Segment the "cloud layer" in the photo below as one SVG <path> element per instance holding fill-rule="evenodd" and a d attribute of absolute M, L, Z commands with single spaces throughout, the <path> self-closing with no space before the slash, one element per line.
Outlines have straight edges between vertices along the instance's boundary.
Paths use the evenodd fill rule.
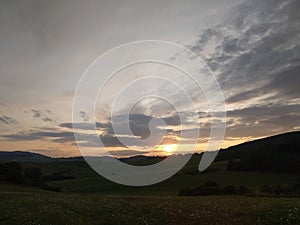
<path fill-rule="evenodd" d="M 200 36 L 198 41 L 192 48 L 203 57 L 211 68 L 217 75 L 223 89 L 226 93 L 227 99 L 227 103 L 239 103 L 248 101 L 255 98 L 260 98 L 260 101 L 277 102 L 297 100 L 299 104 L 300 94 L 300 78 L 299 74 L 300 68 L 300 2 L 296 0 L 292 0 L 282 1 L 278 0 L 272 1 L 246 0 L 232 9 L 224 21 L 212 27 L 207 28 Z"/>
<path fill-rule="evenodd" d="M 189 47 L 201 56 L 217 77 L 225 96 L 227 107 L 227 129 L 225 141 L 250 139 L 300 129 L 300 5 L 300 1 L 296 0 L 243 0 L 233 7 L 228 13 L 223 20 L 205 29 L 197 36 L 197 40 Z M 70 119 L 62 118 L 57 120 L 58 114 L 38 107 L 32 107 L 25 113 L 35 122 L 40 123 L 41 126 L 25 126 L 23 131 L 17 130 L 11 133 L 4 133 L 0 134 L 1 140 L 8 142 L 27 141 L 42 141 L 71 146 L 75 145 L 73 126 L 77 128 L 75 134 L 86 139 L 81 144 L 88 147 L 98 147 L 94 137 L 100 137 L 105 146 L 116 149 L 120 155 L 144 153 L 138 150 L 126 150 L 126 146 L 132 149 L 140 146 L 139 141 L 146 140 L 153 135 L 154 139 L 144 142 L 147 146 L 155 145 L 162 131 L 166 129 L 165 143 L 175 143 L 183 130 L 192 133 L 197 127 L 201 128 L 198 142 L 205 143 L 210 133 L 210 115 L 206 112 L 198 112 L 198 121 L 186 122 L 182 128 L 179 114 L 159 115 L 158 111 L 164 112 L 170 109 L 157 100 L 136 106 L 136 112 L 131 114 L 129 118 L 121 114 L 116 116 L 114 122 L 123 129 L 128 121 L 130 128 L 130 132 L 124 129 L 116 133 L 113 129 L 111 118 L 106 118 L 105 122 L 99 120 L 95 125 L 90 122 L 91 115 L 83 111 L 79 112 L 82 123 L 71 124 Z M 0 125 L 19 126 L 19 118 L 0 110 Z M 162 84 L 164 89 L 185 107 L 185 102 L 180 102 L 181 96 L 172 88 Z M 194 87 L 188 86 L 195 99 L 199 98 L 200 93 L 192 91 Z M 154 124 L 150 130 L 151 121 L 162 119 L 164 124 Z M 181 112 L 184 118 L 188 118 L 190 112 L 187 107 L 185 112 Z M 182 84 L 187 86 L 191 84 L 181 77 Z M 96 126 L 98 134 L 90 134 Z M 51 123 L 52 127 L 42 127 L 42 125 Z M 70 75 L 70 82 L 74 82 L 74 77 Z M 20 82 L 19 84 L 24 88 L 25 82 Z M 195 141 L 187 138 L 186 143 Z M 129 146 L 123 145 L 122 140 L 129 144 Z M 32 79 L 26 78 L 26 82 L 30 83 Z M 49 86 L 46 80 L 44 86 Z M 19 80 L 14 76 L 14 81 Z M 10 38 L 5 39 L 8 43 Z"/>

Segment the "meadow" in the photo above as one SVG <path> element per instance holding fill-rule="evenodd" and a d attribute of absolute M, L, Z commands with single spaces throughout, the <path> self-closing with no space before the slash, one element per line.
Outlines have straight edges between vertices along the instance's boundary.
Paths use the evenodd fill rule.
<path fill-rule="evenodd" d="M 50 182 L 49 184 L 53 186 L 59 186 L 63 192 L 80 193 L 93 193 L 109 195 L 129 195 L 174 196 L 178 195 L 179 190 L 185 187 L 193 187 L 206 183 L 204 182 L 214 181 L 221 185 L 244 185 L 250 187 L 255 191 L 258 190 L 265 185 L 292 185 L 300 179 L 299 175 L 295 174 L 272 172 L 246 171 L 227 171 L 227 161 L 214 162 L 205 172 L 201 173 L 197 171 L 198 159 L 193 159 L 177 174 L 165 181 L 154 185 L 142 187 L 131 187 L 118 184 L 108 181 L 100 176 L 89 167 L 86 163 L 82 162 L 53 163 L 41 164 L 36 164 L 36 166 L 43 167 L 44 172 L 50 174 L 56 171 L 70 170 L 76 179 L 72 179 Z"/>
<path fill-rule="evenodd" d="M 112 224 L 116 225 L 121 224 L 135 225 L 148 224 L 165 224 L 180 225 L 184 224 L 225 225 L 243 224 L 248 225 L 259 224 L 264 225 L 295 224 L 299 224 L 300 218 L 300 199 L 290 198 L 237 197 L 230 196 L 220 197 L 186 197 L 138 196 L 103 196 L 92 194 L 77 194 L 55 193 L 33 192 L 1 192 L 0 197 L 0 224 L 32 225 L 37 224 L 45 225 L 54 224 L 62 224 L 107 225 Z"/>
<path fill-rule="evenodd" d="M 278 196 L 268 197 L 256 193 L 264 184 L 291 184 L 299 178 L 296 174 L 261 172 L 250 172 L 227 171 L 225 161 L 216 162 L 204 173 L 193 172 L 196 165 L 192 160 L 180 173 L 161 183 L 146 187 L 129 187 L 113 183 L 103 178 L 90 169 L 84 162 L 77 162 L 23 163 L 23 166 L 37 166 L 42 168 L 43 174 L 49 174 L 60 171 L 71 171 L 74 179 L 47 182 L 52 186 L 59 186 L 62 192 L 49 192 L 36 187 L 0 183 L 0 224 L 6 225 L 13 224 L 35 225 L 64 224 L 76 225 L 83 224 L 100 225 L 119 224 L 142 225 L 159 225 L 208 224 L 228 225 L 236 224 L 251 225 L 255 224 L 268 225 L 290 224 L 295 225 L 300 224 L 300 198 Z M 229 184 L 238 185 L 242 184 L 251 187 L 254 191 L 253 196 L 211 196 L 181 197 L 177 196 L 180 189 L 187 186 L 193 187 L 212 180 L 221 185 Z"/>

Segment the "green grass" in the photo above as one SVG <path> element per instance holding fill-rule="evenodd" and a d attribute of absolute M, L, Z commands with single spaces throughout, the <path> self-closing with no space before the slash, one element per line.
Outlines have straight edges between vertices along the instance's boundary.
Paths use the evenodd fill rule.
<path fill-rule="evenodd" d="M 0 225 L 33 225 L 37 224 L 44 225 L 56 224 L 91 225 L 128 224 L 135 225 L 168 225 L 197 224 L 210 225 L 214 224 L 223 225 L 231 224 L 244 225 L 280 225 L 287 224 L 300 225 L 300 198 L 284 198 L 229 196 L 185 197 L 177 197 L 178 191 L 182 188 L 188 186 L 197 186 L 208 181 L 214 181 L 221 185 L 246 185 L 254 189 L 258 189 L 266 184 L 279 184 L 290 185 L 299 179 L 299 175 L 293 174 L 257 172 L 231 172 L 226 170 L 227 162 L 217 162 L 211 165 L 205 173 L 196 173 L 198 161 L 194 160 L 185 167 L 182 172 L 161 183 L 145 187 L 129 187 L 113 183 L 103 178 L 93 171 L 83 162 L 25 163 L 24 166 L 35 166 L 40 167 L 45 175 L 60 171 L 71 171 L 75 179 L 51 182 L 47 184 L 61 187 L 62 193 L 48 192 L 34 187 L 5 184 L 0 184 Z"/>
<path fill-rule="evenodd" d="M 48 184 L 55 186 L 59 186 L 65 192 L 88 193 L 114 194 L 123 195 L 164 195 L 173 196 L 177 195 L 180 189 L 187 186 L 198 186 L 208 181 L 214 181 L 223 186 L 228 184 L 237 185 L 245 185 L 255 189 L 259 189 L 266 184 L 271 185 L 280 184 L 291 185 L 299 179 L 299 176 L 294 174 L 263 172 L 240 172 L 228 171 L 226 170 L 227 162 L 217 162 L 211 165 L 205 173 L 186 174 L 188 171 L 197 171 L 197 162 L 187 165 L 183 171 L 185 174 L 181 175 L 176 175 L 161 183 L 146 187 L 129 187 L 113 183 L 103 178 L 88 167 L 84 163 L 80 164 L 76 163 L 68 163 L 61 165 L 58 163 L 51 163 L 43 168 L 44 173 L 49 173 L 57 171 L 70 169 L 75 178 L 76 179 L 51 182 Z"/>
<path fill-rule="evenodd" d="M 259 224 L 266 225 L 293 224 L 295 225 L 300 223 L 300 199 L 287 198 L 218 197 L 191 197 L 187 198 L 179 197 L 165 197 L 151 196 L 147 197 L 137 196 L 112 196 L 86 195 L 59 193 L 29 193 L 7 192 L 0 194 L 0 224 L 21 224 L 28 225 L 39 224 L 44 225 L 55 224 L 90 225 L 127 224 L 134 225 L 148 224 L 155 225 L 162 224 L 166 225 L 171 224 L 177 225 L 188 224 L 192 225 L 194 224 L 213 225 L 211 224 L 226 225 L 242 224 L 247 225 Z"/>

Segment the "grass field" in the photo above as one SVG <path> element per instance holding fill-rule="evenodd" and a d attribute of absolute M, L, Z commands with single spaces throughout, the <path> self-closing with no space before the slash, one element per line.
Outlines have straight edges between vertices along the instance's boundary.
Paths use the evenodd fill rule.
<path fill-rule="evenodd" d="M 267 184 L 292 184 L 300 178 L 294 174 L 259 172 L 237 172 L 227 171 L 226 168 L 227 162 L 217 162 L 212 165 L 207 172 L 203 174 L 199 173 L 193 174 L 176 175 L 165 181 L 158 184 L 145 187 L 129 187 L 113 183 L 103 178 L 97 174 L 88 167 L 81 166 L 75 167 L 70 163 L 69 167 L 66 165 L 63 166 L 67 168 L 75 168 L 72 170 L 76 179 L 51 182 L 50 185 L 59 186 L 64 192 L 89 193 L 97 193 L 113 195 L 115 194 L 124 195 L 163 195 L 174 196 L 178 194 L 179 190 L 187 186 L 197 186 L 208 181 L 215 181 L 220 185 L 226 185 L 230 184 L 235 185 L 245 185 L 254 189 L 258 189 Z M 50 170 L 54 169 L 59 170 L 59 168 L 54 163 L 53 168 L 47 168 Z M 191 170 L 197 169 L 197 165 L 191 165 Z"/>
<path fill-rule="evenodd" d="M 23 224 L 39 224 L 43 225 L 56 224 L 64 224 L 105 225 L 112 224 L 116 225 L 121 224 L 139 225 L 146 224 L 162 224 L 166 225 L 170 224 L 179 225 L 185 224 L 224 225 L 242 224 L 247 225 L 259 224 L 264 225 L 291 224 L 295 225 L 300 223 L 300 199 L 288 198 L 231 197 L 170 197 L 148 196 L 150 197 L 134 196 L 102 196 L 90 194 L 77 194 L 34 192 L 6 192 L 2 191 L 0 195 L 0 224 L 14 224 L 18 225 Z"/>
<path fill-rule="evenodd" d="M 291 185 L 300 178 L 297 174 L 280 173 L 270 172 L 250 172 L 226 171 L 227 161 L 222 161 L 220 162 L 213 163 L 205 173 L 197 173 L 193 174 L 187 173 L 179 175 L 176 175 L 165 181 L 154 185 L 143 187 L 130 187 L 116 184 L 105 179 L 100 176 L 95 172 L 84 162 L 44 163 L 31 163 L 24 166 L 36 166 L 42 168 L 44 174 L 50 174 L 54 172 L 70 170 L 75 179 L 49 182 L 50 185 L 55 186 L 59 186 L 63 192 L 82 193 L 94 193 L 106 195 L 143 195 L 176 196 L 180 189 L 189 186 L 194 187 L 209 181 L 214 181 L 221 185 L 226 185 L 230 184 L 235 185 L 245 185 L 250 187 L 253 189 L 259 189 L 266 184 L 271 185 L 282 184 L 287 185 Z M 184 168 L 184 172 L 195 171 L 197 170 L 198 160 L 189 164 Z"/>
<path fill-rule="evenodd" d="M 96 225 L 122 224 L 139 225 L 166 225 L 170 224 L 179 225 L 207 224 L 230 225 L 234 224 L 241 225 L 253 225 L 257 224 L 266 225 L 278 225 L 283 224 L 300 225 L 300 198 L 228 196 L 177 197 L 178 193 L 181 188 L 188 186 L 194 187 L 209 181 L 214 181 L 221 185 L 246 185 L 255 190 L 266 184 L 292 184 L 300 178 L 297 174 L 261 172 L 234 172 L 226 170 L 227 161 L 213 163 L 205 173 L 188 173 L 197 169 L 197 162 L 187 165 L 184 171 L 161 183 L 145 187 L 129 187 L 113 183 L 103 178 L 90 169 L 84 162 L 70 162 L 60 163 L 56 162 L 46 163 L 24 163 L 23 166 L 35 166 L 42 168 L 43 174 L 50 174 L 54 172 L 70 170 L 75 179 L 47 182 L 52 186 L 60 186 L 62 193 L 51 192 L 28 186 L 20 186 L 9 184 L 0 183 L 0 225 L 11 225 L 34 224 L 47 225 L 54 224 L 75 225 L 79 224 Z"/>

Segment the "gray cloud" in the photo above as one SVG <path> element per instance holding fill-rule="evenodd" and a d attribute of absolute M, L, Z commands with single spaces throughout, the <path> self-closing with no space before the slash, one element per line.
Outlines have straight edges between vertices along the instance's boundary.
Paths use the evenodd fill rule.
<path fill-rule="evenodd" d="M 129 122 L 129 125 L 133 134 L 133 135 L 141 137 L 143 139 L 148 138 L 151 133 L 149 127 L 150 122 L 152 119 L 156 119 L 158 118 L 152 116 L 141 114 L 130 114 L 129 117 L 126 115 L 119 115 L 114 117 L 114 123 L 124 124 L 124 127 L 126 122 Z M 83 130 L 94 130 L 96 126 L 96 128 L 104 131 L 105 134 L 110 135 L 114 135 L 116 134 L 113 130 L 111 119 L 108 120 L 110 121 L 105 123 L 97 122 L 95 124 L 89 123 L 63 123 L 59 124 L 60 127 L 65 128 L 72 129 L 74 126 L 76 129 Z M 170 125 L 174 126 L 182 124 L 181 123 L 180 118 L 178 114 L 174 114 L 167 117 L 165 117 L 159 118 L 165 121 L 166 125 Z M 127 133 L 119 133 L 116 135 L 130 135 Z M 189 112 L 187 112 L 182 116 L 188 117 Z M 157 127 L 154 129 L 158 129 Z"/>
<path fill-rule="evenodd" d="M 300 45 L 299 41 L 300 31 L 300 2 L 296 0 L 292 0 L 282 1 L 278 0 L 272 1 L 247 0 L 242 2 L 232 9 L 224 21 L 216 25 L 205 30 L 200 36 L 193 49 L 203 57 L 211 68 L 217 74 L 222 87 L 225 91 L 228 103 L 235 103 L 251 99 L 255 97 L 262 97 L 267 94 L 273 94 L 272 101 L 292 100 L 300 98 L 300 76 L 298 76 L 300 69 Z"/>
<path fill-rule="evenodd" d="M 227 120 L 226 139 L 239 138 L 249 137 L 252 138 L 257 138 L 263 136 L 287 132 L 300 129 L 299 125 L 300 123 L 300 104 L 285 105 L 279 104 L 267 104 L 265 105 L 256 105 L 238 109 L 231 110 L 227 111 Z M 194 127 L 200 127 L 200 131 L 199 142 L 206 142 L 209 138 L 211 127 L 210 115 L 206 113 L 199 113 L 200 119 L 204 119 L 205 122 L 198 124 L 194 124 Z M 168 130 L 168 134 L 178 136 L 181 134 L 182 130 L 169 128 Z M 193 131 L 199 128 L 188 128 L 183 130 L 188 133 Z M 186 140 L 186 143 L 188 143 L 192 140 Z"/>
<path fill-rule="evenodd" d="M 9 134 L 0 136 L 10 141 L 24 141 L 39 140 L 47 138 L 56 138 L 56 140 L 63 138 L 67 141 L 73 141 L 74 139 L 74 133 L 72 132 L 47 132 L 33 131 L 30 131 L 26 132 L 21 132 L 14 134 Z"/>
<path fill-rule="evenodd" d="M 105 147 L 127 147 L 120 140 L 120 134 L 122 141 L 126 142 L 129 146 L 133 146 L 137 144 L 136 141 L 138 139 L 144 139 L 150 136 L 151 133 L 149 127 L 150 121 L 155 117 L 139 114 L 133 114 L 129 116 L 129 123 L 133 136 L 127 133 L 114 133 L 111 122 L 104 123 L 96 122 L 96 128 L 101 130 L 104 132 L 99 136 Z M 62 131 L 50 129 L 45 128 L 46 131 L 33 130 L 25 132 L 21 132 L 14 134 L 7 134 L 0 136 L 9 141 L 29 141 L 38 140 L 49 139 L 54 142 L 59 143 L 68 143 L 75 144 L 74 131 Z M 82 146 L 89 147 L 98 147 L 98 142 L 96 138 L 95 139 L 96 135 L 84 133 L 84 131 L 93 130 L 95 125 L 88 123 L 78 123 L 74 125 L 79 131 L 75 134 L 84 138 L 84 142 L 81 143 Z M 176 125 L 180 124 L 180 119 L 178 115 L 174 115 L 172 116 L 163 118 L 161 119 L 165 120 L 166 125 Z M 72 123 L 61 123 L 59 126 L 62 128 L 72 129 L 74 124 Z M 124 115 L 119 115 L 115 121 L 115 122 L 124 123 L 126 116 Z M 160 135 L 162 127 L 154 127 L 154 131 L 155 135 Z M 40 110 L 35 110 L 35 117 L 42 118 L 42 114 Z M 157 143 L 143 142 L 150 146 Z"/>
<path fill-rule="evenodd" d="M 285 105 L 271 104 L 269 105 L 248 107 L 246 108 L 236 110 L 228 111 L 228 116 L 231 121 L 227 128 L 226 135 L 228 137 L 242 138 L 243 137 L 258 137 L 268 135 L 281 133 L 294 130 L 299 130 L 300 118 L 300 114 L 298 113 L 300 110 L 300 105 Z"/>
<path fill-rule="evenodd" d="M 17 124 L 17 121 L 11 117 L 9 116 L 3 115 L 1 116 L 0 117 L 0 122 L 4 123 L 5 124 Z"/>
<path fill-rule="evenodd" d="M 136 33 L 142 39 L 152 34 L 145 27 L 145 22 L 154 25 L 153 20 L 157 21 L 156 32 L 161 37 L 169 37 L 176 41 L 181 38 L 175 34 L 186 34 L 181 30 L 190 27 L 183 24 L 200 23 L 205 16 L 199 18 L 199 10 L 203 4 L 209 4 L 211 9 L 220 8 L 229 2 L 210 3 L 197 1 L 198 8 L 192 4 L 181 1 L 176 4 L 164 4 L 173 8 L 173 21 L 181 22 L 181 26 L 176 26 L 170 34 L 170 23 L 161 23 L 165 17 L 164 7 L 159 7 L 160 15 L 153 13 L 153 9 L 145 12 L 143 4 L 132 4 L 128 7 L 116 7 L 114 2 L 103 8 L 117 9 L 116 14 L 112 16 L 109 9 L 99 14 L 102 4 L 95 8 L 93 4 L 72 5 L 70 11 L 68 4 L 46 3 L 33 4 L 1 2 L 0 13 L 2 27 L 0 48 L 3 55 L 1 62 L 1 73 L 9 75 L 0 77 L 2 85 L 0 89 L 3 96 L 7 96 L 7 101 L 16 104 L 27 96 L 30 102 L 48 102 L 48 96 L 55 99 L 67 90 L 74 88 L 82 70 L 94 56 L 120 43 L 137 38 Z M 209 27 L 200 34 L 197 41 L 192 47 L 207 63 L 217 76 L 229 105 L 226 138 L 257 137 L 296 129 L 299 123 L 300 71 L 300 2 L 296 0 L 243 0 L 230 11 L 225 19 L 213 26 Z M 105 146 L 116 147 L 124 147 L 117 135 L 124 135 L 123 139 L 134 146 L 136 138 L 145 139 L 150 136 L 149 122 L 166 111 L 172 111 L 168 105 L 164 105 L 156 99 L 148 103 L 147 116 L 144 105 L 140 106 L 138 113 L 132 114 L 129 119 L 130 128 L 135 137 L 123 132 L 117 134 L 113 131 L 111 122 L 89 124 L 89 114 L 81 110 L 82 123 L 76 124 L 78 135 L 84 135 L 86 141 L 82 145 L 96 148 L 95 135 L 84 134 L 95 127 L 103 132 L 100 136 Z M 63 131 L 46 129 L 43 133 L 39 130 L 1 135 L 4 139 L 12 141 L 49 140 L 54 142 L 74 144 L 74 133 L 67 129 L 72 129 L 73 123 L 59 123 Z M 167 131 L 169 141 L 173 141 L 181 132 L 178 127 L 181 123 L 178 114 L 161 117 L 170 128 Z M 51 112 L 46 110 L 32 109 L 33 118 L 46 122 L 55 122 Z M 91 26 L 84 26 L 94 21 L 101 31 L 89 36 L 93 39 L 86 39 L 86 34 Z M 181 78 L 181 86 L 187 86 L 193 98 L 198 99 L 200 94 L 193 89 L 187 80 Z M 201 138 L 209 135 L 210 129 L 209 122 L 204 122 L 201 126 Z M 1 124 L 12 124 L 17 122 L 12 118 L 7 116 L 0 116 Z M 60 108 L 63 113 L 68 111 L 65 102 L 58 107 L 49 101 L 52 107 Z M 182 104 L 185 110 L 189 110 L 176 91 L 174 98 Z M 123 126 L 126 121 L 123 114 L 115 121 Z M 114 35 L 121 26 L 126 38 Z M 191 122 L 185 130 L 192 132 L 197 123 Z M 199 113 L 199 119 L 209 119 L 209 114 Z M 142 12 L 147 14 L 150 19 L 140 20 Z M 119 19 L 128 16 L 128 12 L 132 12 L 130 21 Z M 162 3 L 151 3 L 147 6 L 154 8 Z M 104 34 L 106 38 L 110 43 L 100 41 Z M 153 131 L 159 133 L 161 128 L 156 126 Z M 185 15 L 178 12 L 177 8 L 185 11 Z M 172 88 L 164 86 L 165 89 L 170 88 L 170 94 L 174 93 Z M 74 58 L 73 55 L 79 55 L 85 58 Z M 101 48 L 91 48 L 99 43 Z M 84 12 L 90 12 L 87 20 Z M 77 50 L 70 46 L 81 46 Z M 130 32 L 137 29 L 143 32 Z M 111 41 L 112 35 L 118 38 Z M 40 71 L 44 71 L 44 75 L 40 76 Z M 189 17 L 192 10 L 194 17 Z M 183 117 L 188 117 L 187 111 Z M 106 21 L 102 24 L 97 21 Z M 18 64 L 18 69 L 13 65 Z M 107 27 L 107 21 L 111 21 Z M 161 35 L 165 31 L 166 36 Z M 90 49 L 95 50 L 91 54 Z M 22 90 L 15 92 L 10 90 Z M 43 92 L 43 95 L 35 95 Z M 62 120 L 71 121 L 65 118 Z M 121 20 L 124 24 L 120 25 Z"/>
<path fill-rule="evenodd" d="M 118 156 L 129 156 L 138 155 L 147 154 L 151 152 L 145 151 L 129 150 L 116 150 L 109 152 L 113 155 Z"/>
<path fill-rule="evenodd" d="M 62 128 L 74 129 L 72 128 L 74 127 L 80 130 L 93 130 L 96 128 L 94 127 L 99 128 L 106 129 L 111 128 L 111 124 L 110 122 L 105 123 L 97 122 L 94 124 L 86 122 L 87 123 L 73 123 L 70 122 L 66 123 L 62 123 L 58 125 Z"/>
<path fill-rule="evenodd" d="M 89 120 L 89 116 L 86 112 L 82 111 L 78 112 L 80 113 L 80 117 L 82 118 L 84 122 L 88 122 Z"/>
<path fill-rule="evenodd" d="M 227 113 L 228 118 L 227 125 L 226 139 L 249 137 L 260 137 L 269 134 L 274 134 L 299 129 L 296 127 L 300 122 L 300 116 L 298 112 L 300 111 L 300 105 L 296 104 L 292 105 L 268 104 L 246 107 L 241 109 L 229 110 Z M 98 136 L 81 132 L 75 133 L 83 138 L 80 145 L 86 147 L 98 147 L 98 137 L 100 138 L 105 147 L 122 147 L 126 148 L 131 146 L 135 146 L 137 139 L 147 138 L 150 132 L 149 127 L 149 122 L 154 117 L 140 114 L 134 114 L 129 116 L 132 133 L 138 136 L 131 136 L 125 133 L 117 133 L 113 132 L 111 123 L 96 123 L 96 128 L 103 130 L 102 134 Z M 177 125 L 181 123 L 177 114 L 169 117 L 164 118 L 167 125 L 175 128 L 168 128 L 166 137 L 164 141 L 172 143 L 176 142 L 176 138 L 180 136 L 182 131 L 186 131 L 187 139 L 181 142 L 187 144 L 192 143 L 196 140 L 189 139 L 189 133 L 193 134 L 196 128 L 200 126 L 200 135 L 198 141 L 202 143 L 207 141 L 210 134 L 211 124 L 209 113 L 199 112 L 199 120 L 204 119 L 204 123 L 190 123 L 190 128 L 181 128 Z M 63 143 L 76 144 L 73 131 L 60 132 L 57 130 L 49 130 L 47 131 L 37 131 L 21 132 L 16 134 L 2 135 L 1 137 L 10 141 L 28 141 L 45 139 L 49 139 L 54 142 L 59 143 Z M 83 131 L 93 130 L 94 125 L 90 123 L 80 123 L 75 126 Z M 72 129 L 73 123 L 62 123 L 59 127 L 64 128 Z M 125 146 L 120 140 L 119 135 L 124 135 L 121 139 L 129 145 Z M 119 121 L 124 121 L 124 115 L 119 115 Z M 150 146 L 157 143 L 148 143 Z M 163 129 L 156 127 L 157 130 Z M 187 111 L 185 114 L 188 115 Z"/>
<path fill-rule="evenodd" d="M 51 111 L 49 110 L 42 110 L 32 109 L 31 112 L 33 113 L 33 117 L 37 119 L 39 119 L 45 122 L 53 122 L 52 115 Z"/>

